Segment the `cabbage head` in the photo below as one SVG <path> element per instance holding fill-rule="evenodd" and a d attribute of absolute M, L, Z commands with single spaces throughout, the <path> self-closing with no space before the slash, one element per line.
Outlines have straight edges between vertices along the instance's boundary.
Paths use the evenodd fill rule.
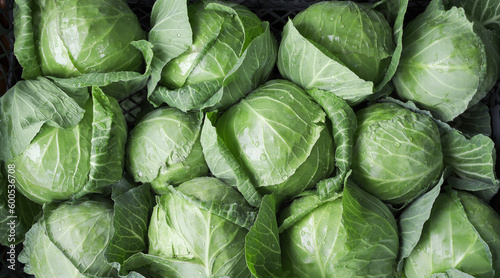
<path fill-rule="evenodd" d="M 128 173 L 133 176 L 135 181 L 152 183 L 153 188 L 158 194 L 166 190 L 165 184 L 177 185 L 198 176 L 204 176 L 209 172 L 205 161 L 200 141 L 200 134 L 203 115 L 199 113 L 183 112 L 175 108 L 159 108 L 145 115 L 135 126 L 131 131 L 127 146 L 127 165 Z"/>
<path fill-rule="evenodd" d="M 147 241 L 147 220 L 151 213 L 154 201 L 150 187 L 146 185 L 136 186 L 125 177 L 112 186 L 111 201 L 95 195 L 92 200 L 86 197 L 61 203 L 55 202 L 44 205 L 42 217 L 27 232 L 22 251 L 19 255 L 19 261 L 25 265 L 24 269 L 26 273 L 40 277 L 118 277 L 119 266 L 131 255 L 145 250 Z"/>
<path fill-rule="evenodd" d="M 15 175 L 17 183 L 17 189 L 30 199 L 38 203 L 45 203 L 79 197 L 88 193 L 103 193 L 109 191 L 109 186 L 121 179 L 124 166 L 127 131 L 126 122 L 118 102 L 113 98 L 104 94 L 98 87 L 93 87 L 90 99 L 88 89 L 63 90 L 45 78 L 19 82 L 0 99 L 1 121 L 7 124 L 0 126 L 0 143 L 2 147 L 0 159 L 6 161 L 6 165 L 12 164 L 16 165 Z"/>
<path fill-rule="evenodd" d="M 500 46 L 497 35 L 492 31 L 488 30 L 479 23 L 469 18 L 463 8 L 452 7 L 446 9 L 441 0 L 433 0 L 429 5 L 426 10 L 405 27 L 403 39 L 403 51 L 399 66 L 393 80 L 398 95 L 404 100 L 410 100 L 421 108 L 432 112 L 433 116 L 445 122 L 451 121 L 484 98 L 496 82 L 500 74 Z"/>
<path fill-rule="evenodd" d="M 464 191 L 457 191 L 446 189 L 440 193 L 439 186 L 435 190 L 431 191 L 414 202 L 403 213 L 400 219 L 403 235 L 400 267 L 404 275 L 409 278 L 418 277 L 498 277 L 500 269 L 500 216 L 487 204 L 475 196 Z"/>
<path fill-rule="evenodd" d="M 335 150 L 332 135 L 329 129 L 326 114 L 320 105 L 315 102 L 298 86 L 288 81 L 282 80 L 273 80 L 260 87 L 222 114 L 215 125 L 218 133 L 231 153 L 235 157 L 254 183 L 256 188 L 261 194 L 274 193 L 284 197 L 292 197 L 315 186 L 319 180 L 329 177 L 334 170 Z"/>
<path fill-rule="evenodd" d="M 245 261 L 245 237 L 255 217 L 254 209 L 248 204 L 237 190 L 217 179 L 212 177 L 199 177 L 183 183 L 175 188 L 170 185 L 170 192 L 157 197 L 157 204 L 153 210 L 148 232 L 149 248 L 148 254 L 140 253 L 134 255 L 125 262 L 124 267 L 128 272 L 132 270 L 148 277 L 251 277 Z"/>
<path fill-rule="evenodd" d="M 360 110 L 356 113 L 359 126 L 355 138 L 352 171 L 352 179 L 363 189 L 384 201 L 393 205 L 401 205 L 406 204 L 425 192 L 432 186 L 436 184 L 443 170 L 443 153 L 441 143 L 440 133 L 433 119 L 426 115 L 413 112 L 394 103 L 377 103 Z"/>
<path fill-rule="evenodd" d="M 399 234 L 395 219 L 390 211 L 381 201 L 362 190 L 350 181 L 341 194 L 327 200 L 321 200 L 315 195 L 310 195 L 294 200 L 290 206 L 282 211 L 280 218 L 283 222 L 280 228 L 280 244 L 283 269 L 286 277 L 390 277 L 395 274 L 399 242 Z"/>
<path fill-rule="evenodd" d="M 267 79 L 276 61 L 277 43 L 270 31 L 268 23 L 262 21 L 246 7 L 227 1 L 199 1 L 188 5 L 185 0 L 160 0 L 155 3 L 152 13 L 152 28 L 149 34 L 149 39 L 155 46 L 155 57 L 152 77 L 148 85 L 148 100 L 156 106 L 166 103 L 183 111 L 205 109 L 226 108 L 243 97 Z"/>
<path fill-rule="evenodd" d="M 73 205 L 65 203 L 57 206 L 53 205 L 44 209 L 44 217 L 34 225 L 26 235 L 23 250 L 18 259 L 25 264 L 25 272 L 40 277 L 89 277 L 84 274 L 102 277 L 116 277 L 117 271 L 110 265 L 106 263 L 104 256 L 104 250 L 111 240 L 112 228 L 113 207 L 110 203 L 102 201 L 86 201 Z"/>
<path fill-rule="evenodd" d="M 282 76 L 296 83 L 305 89 L 316 88 L 333 93 L 347 101 L 351 105 L 355 105 L 381 91 L 384 86 L 388 83 L 394 73 L 401 50 L 400 42 L 402 18 L 406 9 L 408 1 L 392 1 L 398 11 L 396 22 L 392 26 L 382 12 L 375 8 L 385 1 L 376 4 L 360 3 L 352 1 L 324 1 L 312 5 L 289 20 L 284 28 L 278 55 L 278 68 Z"/>
<path fill-rule="evenodd" d="M 23 69 L 22 78 L 27 79 L 32 79 L 38 76 L 47 76 L 70 87 L 81 88 L 88 86 L 101 86 L 105 92 L 117 98 L 121 98 L 137 91 L 145 86 L 150 73 L 149 65 L 152 57 L 151 46 L 145 41 L 146 33 L 142 30 L 137 17 L 131 10 L 125 0 L 75 0 L 55 1 L 33 0 L 15 0 L 14 21 L 16 41 L 14 47 L 14 52 Z"/>

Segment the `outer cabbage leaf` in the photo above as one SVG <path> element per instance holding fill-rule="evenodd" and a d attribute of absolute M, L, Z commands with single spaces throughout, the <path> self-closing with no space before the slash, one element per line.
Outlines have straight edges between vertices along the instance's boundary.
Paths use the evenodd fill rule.
<path fill-rule="evenodd" d="M 25 61 L 20 64 L 26 69 L 23 69 L 23 78 L 34 78 L 42 75 L 41 69 L 39 64 L 36 46 L 33 36 L 35 27 L 32 23 L 33 19 L 32 12 L 34 8 L 34 2 L 30 0 L 16 0 L 14 7 L 14 20 L 16 23 L 14 26 L 16 40 L 17 42 L 14 46 L 14 51 L 19 62 L 20 61 Z"/>
<path fill-rule="evenodd" d="M 389 210 L 387 206 L 378 199 L 364 191 L 355 184 L 348 180 L 344 190 L 343 198 L 344 208 L 342 217 L 346 233 L 346 246 L 349 250 L 346 256 L 342 258 L 339 271 L 341 277 L 356 277 L 379 276 L 392 277 L 396 270 L 396 259 L 398 255 L 399 247 L 399 231 L 393 215 Z"/>
<path fill-rule="evenodd" d="M 345 248 L 346 232 L 342 224 L 342 214 L 344 210 L 342 204 L 342 197 L 325 203 L 311 210 L 306 207 L 300 207 L 292 208 L 291 211 L 301 214 L 301 209 L 309 212 L 289 228 L 285 230 L 280 236 L 282 247 L 283 266 L 288 277 L 342 277 L 336 270 L 340 259 L 349 251 Z M 307 197 L 306 198 L 317 199 L 317 196 Z M 301 202 L 307 202 L 300 198 Z"/>
<path fill-rule="evenodd" d="M 36 275 L 39 277 L 66 277 L 85 278 L 86 276 L 81 274 L 77 268 L 72 263 L 57 246 L 52 243 L 50 239 L 46 234 L 43 225 L 40 223 L 35 223 L 27 233 L 23 246 L 23 250 L 19 255 L 18 260 L 24 264 L 24 272 L 31 275 Z M 52 267 L 57 264 L 57 268 Z M 50 256 L 44 255 L 46 254 L 50 254 Z M 33 260 L 30 258 L 38 258 Z"/>
<path fill-rule="evenodd" d="M 462 7 L 465 11 L 468 16 L 479 22 L 484 26 L 489 29 L 494 30 L 498 34 L 500 34 L 500 1 L 479 1 L 457 0 L 444 0 L 445 5 L 449 8 L 452 6 Z"/>
<path fill-rule="evenodd" d="M 381 83 L 379 83 L 375 89 L 376 93 L 384 95 L 385 94 L 389 95 L 392 91 L 391 81 L 396 72 L 399 65 L 403 49 L 403 26 L 405 17 L 409 3 L 409 0 L 388 0 L 384 2 L 382 1 L 375 3 L 387 3 L 387 7 L 393 5 L 398 7 L 397 14 L 385 15 L 389 22 L 394 18 L 393 31 L 393 38 L 396 45 L 393 53 L 392 54 L 391 60 L 386 72 L 384 78 Z M 395 1 L 398 1 L 398 4 L 391 4 Z M 384 90 L 390 90 L 390 92 L 385 93 Z"/>
<path fill-rule="evenodd" d="M 486 73 L 482 80 L 477 92 L 474 96 L 469 106 L 470 107 L 479 103 L 483 99 L 485 98 L 488 93 L 495 85 L 500 77 L 500 38 L 492 31 L 486 29 L 482 26 L 476 23 L 475 23 L 474 27 L 476 32 L 480 37 L 484 45 L 486 56 Z"/>
<path fill-rule="evenodd" d="M 84 74 L 80 76 L 72 78 L 64 78 L 48 77 L 60 86 L 72 88 L 82 88 L 94 86 L 99 86 L 106 94 L 118 99 L 124 98 L 140 90 L 145 87 L 152 71 L 151 66 L 153 55 L 152 44 L 144 40 L 131 42 L 131 44 L 142 52 L 145 61 L 146 67 L 143 73 L 131 71 L 124 71 L 104 73 L 92 73 Z"/>
<path fill-rule="evenodd" d="M 119 269 L 126 259 L 137 253 L 145 250 L 147 246 L 147 233 L 150 217 L 154 203 L 154 197 L 148 184 L 138 186 L 132 182 L 125 176 L 117 183 L 113 185 L 112 192 L 112 198 L 114 202 L 113 224 L 113 234 L 103 256 L 116 268 Z"/>
<path fill-rule="evenodd" d="M 432 278 L 474 278 L 474 277 L 456 269 L 452 268 L 447 270 L 443 273 L 440 273 L 434 274 L 430 277 Z"/>
<path fill-rule="evenodd" d="M 193 42 L 191 26 L 189 20 L 186 1 L 169 1 L 161 0 L 156 1 L 151 12 L 151 29 L 148 36 L 148 40 L 153 44 L 154 57 L 152 63 L 152 70 L 151 77 L 148 83 L 148 99 L 157 87 L 161 77 L 161 73 L 166 64 L 172 59 L 180 55 L 186 51 Z"/>
<path fill-rule="evenodd" d="M 290 19 L 285 26 L 282 35 L 282 41 L 278 53 L 278 67 L 282 76 L 293 81 L 302 87 L 307 90 L 315 88 L 330 92 L 345 100 L 351 105 L 357 104 L 373 93 L 373 83 L 360 78 L 345 66 L 334 56 L 330 53 L 311 41 L 303 37 L 294 26 Z"/>
<path fill-rule="evenodd" d="M 500 271 L 500 217 L 496 211 L 486 203 L 480 199 L 466 192 L 458 191 L 458 196 L 465 210 L 467 217 L 481 237 L 489 247 L 492 254 L 492 263 L 496 276 Z"/>
<path fill-rule="evenodd" d="M 250 42 L 248 46 L 242 54 L 236 65 L 232 69 L 222 82 L 222 87 L 209 99 L 203 104 L 202 108 L 210 110 L 219 109 L 223 109 L 235 103 L 251 91 L 257 87 L 257 85 L 267 80 L 275 64 L 277 49 L 277 43 L 271 32 L 267 22 L 262 22 L 263 33 Z M 265 52 L 263 49 L 267 49 Z"/>
<path fill-rule="evenodd" d="M 125 163 L 125 145 L 127 138 L 127 124 L 121 109 L 118 103 L 114 98 L 106 96 L 99 87 L 92 87 L 93 112 L 92 133 L 90 156 L 90 161 L 89 180 L 82 190 L 75 195 L 76 198 L 89 193 L 101 193 L 110 185 L 121 179 Z"/>
<path fill-rule="evenodd" d="M 216 80 L 224 76 L 224 68 L 231 62 L 229 61 L 236 59 L 236 53 L 233 52 L 232 46 L 241 47 L 239 41 L 235 39 L 228 44 L 222 45 L 217 41 L 219 36 L 224 36 L 221 32 L 225 22 L 224 13 L 217 10 L 208 9 L 205 2 L 200 1 L 187 6 L 187 10 L 193 34 L 193 41 L 191 46 L 183 53 L 167 63 L 162 72 L 161 84 L 166 87 L 172 89 L 178 88 L 188 84 L 195 84 L 212 77 Z M 217 49 L 216 45 L 223 50 L 229 51 L 227 59 L 221 62 L 220 67 L 213 69 L 213 72 L 207 72 L 209 64 L 215 62 L 214 51 L 212 51 L 212 55 L 208 55 L 209 51 L 213 48 Z M 198 69 L 197 74 L 191 75 L 198 63 L 203 62 L 200 69 Z M 236 32 L 235 37 L 241 36 L 238 24 L 232 30 Z"/>
<path fill-rule="evenodd" d="M 464 272 L 475 277 L 493 277 L 494 271 L 492 264 L 492 255 L 489 247 L 469 220 L 464 208 L 460 200 L 455 191 L 449 191 L 439 195 L 433 205 L 430 218 L 426 222 L 423 227 L 422 233 L 417 244 L 407 259 L 405 260 L 403 272 L 406 277 L 427 277 L 435 273 L 442 273 L 453 268 Z"/>
<path fill-rule="evenodd" d="M 203 265 L 193 264 L 187 261 L 166 259 L 157 256 L 141 253 L 136 253 L 127 260 L 122 268 L 121 273 L 124 277 L 128 273 L 131 275 L 138 275 L 133 277 L 160 277 L 183 278 L 187 277 L 198 278 L 207 278 L 203 273 L 204 269 Z"/>
<path fill-rule="evenodd" d="M 357 125 L 356 115 L 350 106 L 342 99 L 331 93 L 316 89 L 306 91 L 324 110 L 332 125 L 332 133 L 335 145 L 335 176 L 321 181 L 316 186 L 319 194 L 322 199 L 326 199 L 332 196 L 336 192 L 340 191 L 343 186 L 344 182 L 348 175 L 351 167 L 354 143 L 354 137 Z"/>
<path fill-rule="evenodd" d="M 419 197 L 408 206 L 399 216 L 399 224 L 401 239 L 401 243 L 398 261 L 398 271 L 401 271 L 403 266 L 402 262 L 409 256 L 417 244 L 421 236 L 424 224 L 430 219 L 431 210 L 437 197 L 441 191 L 441 186 L 443 182 L 443 178 L 441 178 L 440 182 L 431 190 Z"/>
<path fill-rule="evenodd" d="M 191 29 L 176 33 L 181 40 L 175 44 L 182 44 L 182 48 L 178 47 L 166 48 L 164 52 L 162 82 L 167 87 L 157 86 L 160 79 L 157 73 L 148 86 L 149 88 L 148 99 L 156 106 L 166 103 L 183 111 L 193 110 L 226 108 L 255 88 L 269 76 L 275 61 L 277 48 L 276 42 L 269 29 L 268 24 L 260 22 L 256 16 L 247 9 L 242 6 L 227 2 L 209 1 L 193 4 L 188 7 L 179 7 L 183 16 L 182 20 L 189 21 Z M 193 36 L 193 40 L 187 40 L 182 37 L 189 32 Z M 155 38 L 167 35 L 159 30 L 155 34 Z M 159 1 L 156 5 L 166 5 L 163 1 Z M 161 70 L 158 66 L 155 71 Z"/>
<path fill-rule="evenodd" d="M 478 103 L 478 104 L 471 107 L 459 116 L 455 118 L 453 122 L 449 123 L 451 127 L 460 131 L 469 138 L 474 136 L 478 134 L 482 134 L 487 137 L 491 136 L 492 132 L 492 128 L 490 112 L 488 106 L 482 103 Z"/>
<path fill-rule="evenodd" d="M 45 78 L 41 77 L 35 80 L 30 80 L 20 81 L 5 94 L 0 100 L 0 124 L 0 160 L 6 161 L 18 155 L 25 150 L 42 127 L 45 124 L 56 127 L 65 128 L 69 128 L 74 126 L 82 120 L 85 111 L 83 107 L 88 98 L 88 94 L 87 90 L 74 90 L 74 92 L 64 91 Z M 73 94 L 76 98 L 72 98 L 67 93 Z M 78 101 L 79 98 L 84 101 Z"/>
<path fill-rule="evenodd" d="M 493 141 L 489 137 L 479 134 L 469 139 L 456 130 L 451 130 L 442 137 L 444 158 L 445 164 L 449 165 L 458 179 L 453 178 L 449 181 L 451 185 L 459 189 L 474 191 L 479 191 L 479 194 L 483 194 L 483 198 L 488 201 L 493 197 L 500 187 L 500 183 L 497 178 L 495 170 L 496 152 Z"/>
<path fill-rule="evenodd" d="M 245 170 L 231 153 L 226 144 L 218 134 L 215 125 L 216 117 L 216 113 L 206 113 L 204 124 L 202 128 L 201 141 L 203 151 L 206 161 L 211 173 L 216 177 L 222 180 L 228 184 L 237 188 L 241 193 L 249 204 L 255 207 L 259 207 L 262 199 L 262 196 L 256 189 Z"/>
<path fill-rule="evenodd" d="M 247 265 L 254 277 L 282 277 L 281 253 L 280 246 L 277 219 L 276 220 L 277 202 L 276 195 L 272 194 L 263 196 L 262 203 L 256 220 L 246 237 L 245 242 L 245 254 Z"/>

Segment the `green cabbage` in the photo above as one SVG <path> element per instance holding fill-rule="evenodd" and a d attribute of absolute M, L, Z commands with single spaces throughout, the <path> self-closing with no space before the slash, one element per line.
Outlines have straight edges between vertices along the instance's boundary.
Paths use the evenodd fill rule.
<path fill-rule="evenodd" d="M 152 29 L 149 34 L 149 40 L 155 45 L 155 56 L 152 77 L 148 84 L 148 100 L 156 106 L 166 103 L 183 111 L 194 110 L 228 108 L 267 79 L 276 60 L 277 44 L 270 30 L 268 22 L 263 22 L 245 6 L 225 1 L 200 1 L 189 5 L 183 0 L 168 1 L 160 0 L 155 3 L 152 12 Z"/>
<path fill-rule="evenodd" d="M 360 187 L 384 201 L 394 205 L 406 204 L 425 192 L 432 186 L 436 184 L 443 170 L 443 153 L 441 143 L 440 132 L 433 120 L 429 116 L 413 112 L 393 103 L 379 103 L 360 110 L 356 113 L 359 127 L 356 133 L 352 169 L 353 169 L 352 178 Z"/>
<path fill-rule="evenodd" d="M 166 184 L 177 185 L 198 176 L 204 176 L 209 172 L 203 154 L 200 139 L 202 117 L 200 113 L 186 113 L 174 108 L 160 108 L 147 114 L 135 125 L 130 134 L 127 147 L 127 169 L 137 182 L 147 182 L 152 183 L 153 187 L 158 194 L 164 192 Z"/>

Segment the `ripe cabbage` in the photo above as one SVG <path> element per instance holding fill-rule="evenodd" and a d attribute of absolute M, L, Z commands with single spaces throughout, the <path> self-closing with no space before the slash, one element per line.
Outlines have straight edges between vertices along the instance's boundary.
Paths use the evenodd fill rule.
<path fill-rule="evenodd" d="M 152 57 L 152 46 L 144 40 L 146 36 L 140 25 L 137 17 L 130 9 L 126 1 L 122 0 L 77 0 L 55 1 L 31 0 L 15 0 L 14 19 L 16 41 L 14 47 L 14 52 L 23 69 L 22 78 L 27 79 L 33 79 L 39 76 L 48 76 L 57 82 L 73 88 L 83 88 L 89 86 L 101 86 L 104 92 L 118 98 L 123 98 L 139 90 L 145 86 L 150 74 L 150 65 Z"/>
<path fill-rule="evenodd" d="M 156 198 L 157 203 L 153 210 L 148 232 L 149 244 L 149 250 L 147 254 L 139 253 L 132 256 L 124 264 L 125 271 L 133 270 L 147 277 L 250 277 L 250 272 L 246 266 L 244 245 L 246 235 L 254 220 L 255 214 L 254 210 L 234 188 L 213 177 L 199 177 L 183 183 L 175 188 L 169 186 L 169 192 Z"/>
<path fill-rule="evenodd" d="M 166 103 L 183 111 L 205 109 L 224 109 L 236 102 L 267 79 L 276 61 L 277 43 L 270 31 L 268 22 L 263 22 L 245 6 L 225 1 L 200 1 L 189 5 L 183 0 L 158 0 L 152 9 L 152 28 L 149 34 L 149 39 L 155 46 L 155 57 L 152 76 L 148 86 L 148 100 L 156 106 Z"/>
<path fill-rule="evenodd" d="M 38 203 L 45 203 L 79 197 L 89 193 L 103 193 L 109 191 L 109 186 L 121 179 L 124 166 L 125 146 L 127 135 L 127 128 L 124 116 L 118 103 L 114 98 L 107 96 L 97 87 L 93 87 L 90 99 L 88 89 L 67 89 L 63 90 L 45 78 L 18 82 L 0 101 L 0 119 L 4 124 L 0 126 L 0 159 L 16 166 L 15 176 L 17 189 L 30 199 Z"/>
<path fill-rule="evenodd" d="M 400 205 L 408 203 L 425 192 L 432 186 L 436 184 L 443 170 L 443 153 L 441 143 L 440 132 L 432 118 L 426 115 L 415 113 L 394 103 L 378 103 L 357 111 L 358 128 L 356 132 L 352 168 L 352 179 L 363 189 L 384 201 L 393 205 Z"/>
<path fill-rule="evenodd" d="M 256 221 L 246 239 L 247 262 L 254 275 L 259 277 L 393 277 L 396 273 L 396 261 L 399 249 L 399 231 L 394 217 L 385 204 L 375 197 L 365 192 L 348 179 L 342 191 L 324 199 L 315 193 L 304 194 L 282 210 L 277 223 L 276 216 L 276 195 L 265 196 Z"/>
<path fill-rule="evenodd" d="M 500 46 L 497 35 L 480 24 L 470 19 L 462 8 L 453 7 L 446 9 L 441 0 L 433 0 L 429 5 L 426 10 L 405 27 L 403 39 L 403 50 L 399 66 L 393 80 L 398 95 L 404 100 L 409 100 L 429 111 L 438 119 L 447 122 L 452 120 L 485 97 L 500 76 Z"/>
<path fill-rule="evenodd" d="M 127 147 L 127 170 L 136 182 L 145 182 L 152 183 L 153 189 L 159 194 L 163 193 L 166 184 L 177 185 L 198 176 L 204 176 L 209 172 L 202 151 L 200 136 L 203 114 L 197 113 L 183 112 L 174 108 L 159 108 L 149 113 L 136 123 L 135 127 L 131 130 Z"/>
<path fill-rule="evenodd" d="M 393 76 L 400 57 L 401 47 L 401 28 L 408 1 L 401 0 L 391 4 L 396 6 L 397 12 L 395 23 L 391 25 L 383 14 L 375 8 L 385 1 L 374 4 L 360 3 L 349 1 L 325 1 L 314 4 L 295 16 L 294 20 L 289 20 L 284 28 L 278 55 L 278 68 L 282 76 L 296 83 L 305 89 L 311 89 L 315 88 L 330 92 L 344 99 L 351 105 L 355 105 L 388 89 L 384 88 Z"/>
<path fill-rule="evenodd" d="M 286 197 L 291 197 L 314 186 L 320 180 L 330 176 L 334 167 L 334 146 L 332 136 L 327 127 L 327 117 L 321 106 L 316 103 L 301 89 L 293 83 L 285 81 L 271 81 L 253 92 L 225 112 L 217 121 L 216 128 L 221 138 L 225 143 L 228 149 L 241 164 L 255 184 L 256 189 L 263 194 L 274 193 Z"/>
<path fill-rule="evenodd" d="M 133 254 L 146 249 L 147 221 L 153 206 L 153 198 L 148 185 L 135 186 L 125 177 L 113 185 L 112 202 L 99 196 L 91 199 L 86 198 L 62 203 L 54 202 L 43 206 L 43 215 L 33 227 L 27 232 L 22 251 L 19 255 L 19 261 L 25 265 L 24 271 L 37 277 L 118 277 L 118 266 Z"/>

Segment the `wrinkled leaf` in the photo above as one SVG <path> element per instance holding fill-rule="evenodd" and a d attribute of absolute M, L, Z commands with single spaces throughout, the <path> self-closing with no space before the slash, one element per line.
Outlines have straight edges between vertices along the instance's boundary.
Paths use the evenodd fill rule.
<path fill-rule="evenodd" d="M 255 277 L 281 277 L 282 273 L 281 260 L 281 254 L 278 229 L 276 216 L 277 200 L 275 195 L 264 195 L 257 219 L 254 225 L 250 230 L 246 237 L 245 244 L 245 249 L 247 264 L 250 270 Z"/>
<path fill-rule="evenodd" d="M 351 166 L 354 141 L 354 134 L 357 127 L 356 115 L 352 109 L 348 106 L 346 102 L 333 94 L 316 89 L 306 91 L 323 109 L 332 123 L 332 133 L 336 149 L 335 152 L 336 177 L 320 182 L 317 186 L 321 199 L 329 198 L 333 192 L 337 192 L 343 185 Z"/>
<path fill-rule="evenodd" d="M 91 143 L 89 181 L 74 197 L 78 197 L 90 193 L 100 193 L 107 190 L 105 188 L 121 179 L 125 162 L 125 145 L 127 138 L 127 125 L 121 109 L 117 101 L 113 98 L 105 95 L 99 87 L 92 87 L 93 112 L 92 133 Z"/>
<path fill-rule="evenodd" d="M 149 224 L 149 218 L 151 214 L 154 202 L 153 194 L 150 190 L 150 186 L 146 184 L 138 186 L 129 181 L 125 177 L 117 183 L 113 185 L 113 199 L 114 203 L 113 226 L 114 233 L 105 252 L 105 258 L 110 262 L 116 262 L 122 265 L 125 260 L 134 254 L 145 250 L 147 245 L 147 231 Z"/>
<path fill-rule="evenodd" d="M 56 127 L 65 128 L 73 127 L 82 120 L 85 111 L 82 104 L 73 99 L 64 91 L 45 78 L 39 78 L 35 80 L 20 81 L 3 96 L 0 100 L 0 124 L 0 160 L 6 161 L 20 154 L 28 146 L 44 124 Z M 88 99 L 88 91 L 75 89 L 73 93 L 83 99 Z"/>
<path fill-rule="evenodd" d="M 399 226 L 401 233 L 401 243 L 398 261 L 398 271 L 401 271 L 403 266 L 402 262 L 410 255 L 412 251 L 419 241 L 424 225 L 430 217 L 431 210 L 435 201 L 441 190 L 441 186 L 443 182 L 443 178 L 441 178 L 440 182 L 431 190 L 418 198 L 413 202 L 403 211 L 399 217 Z"/>
<path fill-rule="evenodd" d="M 224 142 L 217 133 L 217 131 L 214 125 L 216 113 L 208 113 L 205 117 L 204 123 L 202 128 L 201 141 L 204 155 L 211 173 L 228 184 L 237 188 L 242 194 L 250 205 L 259 208 L 262 197 L 257 191 L 243 168 L 239 164 L 239 163 L 227 148 Z"/>

